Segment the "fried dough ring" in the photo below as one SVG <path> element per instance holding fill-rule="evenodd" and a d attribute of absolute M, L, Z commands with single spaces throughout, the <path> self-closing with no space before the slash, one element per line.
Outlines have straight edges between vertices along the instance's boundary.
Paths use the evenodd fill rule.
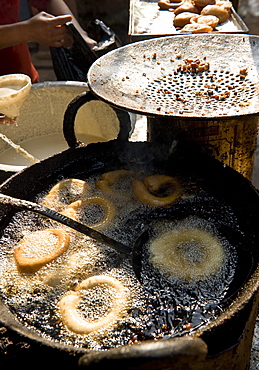
<path fill-rule="evenodd" d="M 108 194 L 114 194 L 114 192 L 111 188 L 110 186 L 114 184 L 119 178 L 124 177 L 131 174 L 133 172 L 128 170 L 122 169 L 119 170 L 116 170 L 107 172 L 101 175 L 101 179 L 96 182 L 97 187 L 102 191 Z"/>
<path fill-rule="evenodd" d="M 203 33 L 212 32 L 213 30 L 214 29 L 210 26 L 206 24 L 194 23 L 190 23 L 192 24 L 187 24 L 178 32 L 181 33 Z"/>
<path fill-rule="evenodd" d="M 119 318 L 125 314 L 125 310 L 127 299 L 127 290 L 120 281 L 112 277 L 101 275 L 97 276 L 93 276 L 83 281 L 76 287 L 75 291 L 68 294 L 62 297 L 58 304 L 63 323 L 72 332 L 79 334 L 89 334 L 105 328 L 107 326 L 115 325 Z M 90 289 L 101 284 L 105 284 L 115 289 L 115 293 L 113 296 L 113 305 L 109 312 L 106 316 L 90 322 L 83 318 L 78 309 L 80 302 L 80 291 L 83 289 Z"/>
<path fill-rule="evenodd" d="M 216 5 L 221 6 L 225 7 L 224 8 L 224 9 L 229 10 L 232 8 L 232 3 L 231 1 L 223 0 L 216 0 Z"/>
<path fill-rule="evenodd" d="M 193 0 L 195 5 L 196 6 L 202 8 L 203 8 L 208 5 L 212 5 L 216 4 L 216 0 Z"/>
<path fill-rule="evenodd" d="M 45 265 L 55 260 L 60 256 L 68 249 L 70 242 L 70 238 L 68 234 L 63 230 L 53 229 L 49 229 L 43 231 L 44 232 L 48 231 L 59 239 L 58 240 L 56 247 L 49 253 L 44 256 L 31 258 L 26 254 L 26 248 L 28 248 L 28 238 L 24 238 L 17 246 L 14 250 L 14 257 L 17 264 L 20 270 L 24 272 L 35 272 Z M 42 233 L 41 231 L 37 231 L 34 233 Z"/>
<path fill-rule="evenodd" d="M 213 29 L 218 25 L 219 21 L 219 20 L 216 16 L 212 15 L 199 15 L 192 17 L 190 21 L 191 24 L 197 23 L 198 24 L 204 24 L 213 28 Z"/>
<path fill-rule="evenodd" d="M 185 13 L 186 12 L 198 14 L 199 13 L 199 9 L 191 2 L 187 1 L 185 1 L 178 7 L 174 10 L 174 12 L 175 16 L 181 13 Z"/>
<path fill-rule="evenodd" d="M 194 13 L 190 12 L 184 12 L 179 14 L 174 17 L 173 23 L 175 27 L 183 27 L 187 24 L 189 24 L 192 19 L 192 18 L 198 16 Z"/>
<path fill-rule="evenodd" d="M 113 202 L 108 199 L 104 197 L 98 196 L 93 196 L 85 199 L 79 200 L 72 203 L 61 213 L 68 217 L 69 217 L 76 220 L 77 218 L 77 212 L 84 207 L 86 207 L 92 205 L 97 204 L 103 207 L 104 209 L 105 215 L 102 221 L 96 223 L 90 226 L 92 228 L 96 230 L 100 230 L 110 225 L 114 218 L 115 214 L 115 208 Z"/>
<path fill-rule="evenodd" d="M 77 198 L 85 198 L 89 192 L 89 188 L 88 184 L 84 181 L 79 179 L 72 178 L 68 178 L 60 181 L 55 185 L 53 186 L 49 192 L 45 197 L 43 201 L 43 205 L 50 207 L 50 208 L 54 206 L 59 211 L 64 209 L 67 205 L 62 202 L 61 203 L 62 196 L 64 199 L 66 195 L 65 193 L 66 191 L 71 198 L 70 201 L 67 202 L 68 204 L 76 200 L 72 196 L 70 191 L 73 185 L 73 187 L 78 187 Z"/>
<path fill-rule="evenodd" d="M 203 15 L 212 15 L 216 16 L 219 20 L 219 23 L 222 23 L 226 21 L 230 18 L 230 14 L 229 9 L 226 5 L 226 7 L 223 5 L 208 5 L 204 8 L 203 8 L 200 14 Z"/>
<path fill-rule="evenodd" d="M 170 205 L 178 199 L 181 195 L 181 187 L 178 181 L 173 177 L 165 175 L 153 175 L 146 177 L 143 181 L 137 180 L 133 180 L 133 189 L 136 196 L 141 202 L 150 206 L 161 207 Z M 174 191 L 170 195 L 163 197 L 156 196 L 150 193 L 155 192 L 159 190 L 161 186 L 167 184 L 173 185 Z"/>
<path fill-rule="evenodd" d="M 152 264 L 158 268 L 163 270 L 169 275 L 185 280 L 192 281 L 206 278 L 218 271 L 223 264 L 225 256 L 223 247 L 219 240 L 212 234 L 203 229 L 195 228 L 186 228 L 178 230 L 171 230 L 166 232 L 152 242 L 150 247 Z"/>
<path fill-rule="evenodd" d="M 160 0 L 159 2 L 158 0 L 158 5 L 161 10 L 173 10 L 185 2 L 181 0 L 175 0 L 171 2 L 170 0 Z"/>

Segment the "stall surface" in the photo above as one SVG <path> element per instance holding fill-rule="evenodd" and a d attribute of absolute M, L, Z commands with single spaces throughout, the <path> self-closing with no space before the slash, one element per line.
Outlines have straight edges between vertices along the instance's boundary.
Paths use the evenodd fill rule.
<path fill-rule="evenodd" d="M 157 0 L 131 0 L 130 3 L 129 32 L 130 41 L 132 42 L 150 38 L 175 34 L 179 33 L 180 29 L 174 26 L 173 22 L 174 16 L 173 12 L 166 10 L 160 10 L 157 4 Z M 216 27 L 214 32 L 231 33 L 248 33 L 248 28 L 237 13 L 232 7 L 229 19 L 223 23 L 220 24 Z"/>

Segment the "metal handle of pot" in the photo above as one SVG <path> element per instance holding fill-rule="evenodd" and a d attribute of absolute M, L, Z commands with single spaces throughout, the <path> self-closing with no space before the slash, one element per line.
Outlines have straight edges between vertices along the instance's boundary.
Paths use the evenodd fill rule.
<path fill-rule="evenodd" d="M 207 357 L 207 345 L 201 338 L 189 337 L 179 337 L 161 341 L 148 341 L 129 346 L 125 346 L 109 350 L 110 351 L 94 351 L 82 356 L 79 360 L 79 368 L 90 370 L 102 370 L 110 366 L 113 370 L 128 370 L 145 369 L 164 370 L 162 369 L 186 370 L 191 369 L 193 365 L 202 362 Z"/>
<path fill-rule="evenodd" d="M 79 140 L 77 140 L 75 132 L 75 119 L 78 111 L 80 107 L 89 102 L 93 100 L 98 100 L 89 90 L 80 94 L 73 99 L 69 104 L 65 112 L 63 122 L 63 133 L 66 140 L 70 148 L 75 148 L 81 144 Z M 128 112 L 120 110 L 113 108 L 116 114 L 119 121 L 120 126 L 120 130 L 117 139 L 119 141 L 127 141 L 129 137 L 129 134 L 131 130 L 131 121 Z"/>

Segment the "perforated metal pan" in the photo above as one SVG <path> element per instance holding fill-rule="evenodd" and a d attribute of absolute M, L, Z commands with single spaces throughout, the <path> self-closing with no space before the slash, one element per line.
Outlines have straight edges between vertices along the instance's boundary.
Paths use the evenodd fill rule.
<path fill-rule="evenodd" d="M 209 118 L 232 117 L 255 114 L 259 114 L 259 37 L 255 36 L 235 34 L 194 34 L 151 39 L 130 44 L 110 52 L 98 59 L 91 67 L 88 73 L 88 80 L 90 88 L 98 97 L 114 106 L 137 113 L 155 116 Z M 183 72 L 180 65 L 184 65 L 187 58 L 202 63 L 209 63 L 209 70 L 198 72 L 187 71 Z"/>

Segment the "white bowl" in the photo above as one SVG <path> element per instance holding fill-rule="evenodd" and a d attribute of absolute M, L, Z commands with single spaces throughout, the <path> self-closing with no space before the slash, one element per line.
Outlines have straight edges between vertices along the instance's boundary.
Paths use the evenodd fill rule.
<path fill-rule="evenodd" d="M 31 80 L 29 76 L 22 74 L 11 74 L 7 75 L 0 76 L 0 112 L 10 119 L 14 119 L 18 117 L 20 109 L 24 101 L 28 95 L 30 91 L 31 87 Z"/>

